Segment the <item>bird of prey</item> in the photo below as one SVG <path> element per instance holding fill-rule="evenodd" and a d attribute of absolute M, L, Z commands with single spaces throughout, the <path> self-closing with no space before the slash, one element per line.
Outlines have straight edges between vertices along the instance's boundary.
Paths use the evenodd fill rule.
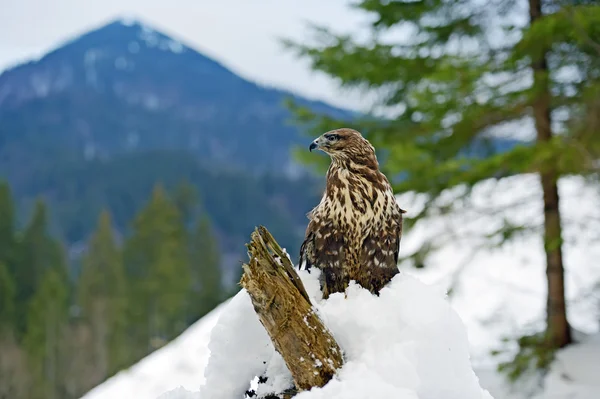
<path fill-rule="evenodd" d="M 402 231 L 402 214 L 406 212 L 398 206 L 390 184 L 385 175 L 380 171 L 374 148 L 358 131 L 347 128 L 340 128 L 323 134 L 310 144 L 309 150 L 318 149 L 328 154 L 332 160 L 326 176 L 326 188 L 320 203 L 307 215 L 309 219 L 304 241 L 301 246 L 299 267 L 309 270 L 312 266 L 321 270 L 320 282 L 323 298 L 328 298 L 331 293 L 344 292 L 351 279 L 375 294 L 399 272 L 397 265 L 399 247 Z"/>

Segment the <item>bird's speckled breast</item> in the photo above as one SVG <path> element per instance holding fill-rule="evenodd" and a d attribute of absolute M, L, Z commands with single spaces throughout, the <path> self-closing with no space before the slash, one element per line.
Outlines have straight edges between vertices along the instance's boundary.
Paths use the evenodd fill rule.
<path fill-rule="evenodd" d="M 329 221 L 343 232 L 351 247 L 360 248 L 365 237 L 375 230 L 381 229 L 384 221 L 385 211 L 395 199 L 390 191 L 381 196 L 381 192 L 375 192 L 373 185 L 360 175 L 353 174 L 347 170 L 342 169 L 337 172 L 335 186 L 331 188 L 330 195 L 325 195 L 319 207 L 328 213 L 320 217 Z"/>

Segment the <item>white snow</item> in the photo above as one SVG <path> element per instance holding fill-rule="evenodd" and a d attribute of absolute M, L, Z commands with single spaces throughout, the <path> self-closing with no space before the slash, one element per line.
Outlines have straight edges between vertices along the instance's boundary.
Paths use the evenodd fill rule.
<path fill-rule="evenodd" d="M 98 87 L 98 76 L 96 68 L 96 63 L 103 55 L 101 50 L 95 49 L 88 49 L 84 54 L 84 66 L 86 78 L 86 82 L 90 85 L 94 87 Z"/>
<path fill-rule="evenodd" d="M 579 344 L 572 345 L 559 352 L 551 367 L 550 373 L 546 378 L 545 395 L 540 395 L 539 399 L 579 398 L 578 399 L 600 397 L 600 380 L 599 376 L 600 368 L 600 334 L 588 337 L 584 337 Z"/>
<path fill-rule="evenodd" d="M 127 70 L 128 68 L 129 62 L 127 59 L 127 58 L 120 56 L 115 59 L 115 63 L 114 64 L 116 69 L 121 70 Z"/>
<path fill-rule="evenodd" d="M 541 191 L 537 176 L 527 175 L 502 180 L 498 182 L 489 181 L 476 186 L 472 201 L 453 215 L 437 215 L 414 227 L 402 239 L 401 254 L 411 253 L 425 238 L 433 238 L 433 245 L 438 249 L 427 260 L 427 268 L 412 272 L 425 282 L 438 284 L 444 289 L 453 288 L 451 303 L 467 326 L 473 359 L 476 366 L 489 366 L 497 360 L 489 357 L 490 350 L 497 348 L 504 336 L 515 337 L 534 330 L 541 331 L 544 327 L 545 304 L 546 298 L 545 257 L 541 235 L 542 215 Z M 589 334 L 598 332 L 599 323 L 598 312 L 600 303 L 593 293 L 597 293 L 600 280 L 600 206 L 600 187 L 587 184 L 580 178 L 565 178 L 559 182 L 563 228 L 566 290 L 569 320 L 574 328 Z M 519 236 L 502 248 L 490 248 L 483 236 L 497 228 L 503 218 L 517 224 L 524 224 L 535 228 L 535 232 Z M 420 199 L 408 194 L 399 197 L 399 201 L 409 217 L 419 210 Z M 499 205 L 508 205 L 507 209 L 499 213 L 493 211 Z M 452 204 L 453 192 L 447 192 L 446 198 Z M 405 270 L 411 270 L 407 262 L 400 266 Z"/>
<path fill-rule="evenodd" d="M 130 53 L 135 54 L 139 52 L 140 50 L 140 46 L 138 42 L 137 41 L 133 41 L 128 44 L 128 49 Z"/>
<path fill-rule="evenodd" d="M 37 97 L 46 97 L 50 92 L 52 88 L 52 78 L 46 73 L 42 73 L 36 72 L 38 73 L 33 73 L 30 77 L 30 83 L 34 90 Z"/>
<path fill-rule="evenodd" d="M 264 371 L 266 363 L 273 355 L 274 350 L 271 342 L 264 328 L 260 323 L 254 311 L 248 295 L 245 291 L 240 291 L 223 311 L 217 324 L 213 329 L 208 347 L 211 353 L 209 361 L 204 373 L 206 383 L 202 390 L 202 396 L 214 399 L 223 398 L 242 398 L 244 393 L 248 389 L 250 380 Z"/>
<path fill-rule="evenodd" d="M 199 399 L 199 393 L 195 392 L 191 392 L 182 387 L 178 387 L 177 389 L 170 391 L 166 392 L 158 397 L 157 399 Z"/>
<path fill-rule="evenodd" d="M 600 380 L 597 375 L 600 365 L 600 334 L 589 336 L 576 334 L 577 343 L 558 352 L 548 374 L 540 381 L 527 381 L 519 382 L 512 386 L 494 370 L 478 370 L 478 374 L 482 382 L 490 391 L 496 399 L 598 399 L 600 391 Z"/>
<path fill-rule="evenodd" d="M 125 26 L 134 26 L 140 23 L 137 18 L 133 15 L 123 15 L 119 20 L 120 23 Z"/>
<path fill-rule="evenodd" d="M 399 274 L 377 297 L 356 284 L 351 285 L 345 295 L 341 293 L 334 294 L 327 300 L 321 300 L 318 285 L 318 270 L 311 273 L 301 272 L 301 276 L 306 285 L 317 312 L 344 352 L 346 362 L 334 379 L 322 388 L 315 388 L 297 395 L 298 399 L 326 398 L 331 399 L 408 398 L 483 399 L 492 397 L 479 384 L 469 360 L 469 347 L 465 327 L 456 313 L 450 306 L 442 291 L 426 285 L 407 274 Z M 205 384 L 199 391 L 198 398 L 223 399 L 243 398 L 252 378 L 267 371 L 268 382 L 258 391 L 266 393 L 289 387 L 291 378 L 281 358 L 276 352 L 253 310 L 249 297 L 245 291 L 241 291 L 223 312 L 213 332 L 209 346 L 212 355 L 205 371 Z M 268 370 L 265 364 L 270 359 Z"/>
<path fill-rule="evenodd" d="M 157 32 L 150 27 L 146 25 L 141 25 L 141 28 L 138 34 L 138 38 L 144 42 L 147 47 L 151 48 L 156 47 L 159 43 L 159 37 Z"/>
<path fill-rule="evenodd" d="M 190 390 L 197 390 L 203 382 L 203 371 L 209 358 L 210 352 L 207 346 L 211 332 L 216 323 L 220 313 L 227 306 L 225 302 L 190 327 L 182 334 L 164 347 L 156 351 L 129 369 L 121 372 L 109 379 L 86 394 L 82 399 L 124 399 L 128 398 L 145 399 L 154 399 L 166 392 L 180 386 Z"/>
<path fill-rule="evenodd" d="M 157 110 L 160 106 L 161 102 L 158 96 L 157 96 L 153 94 L 148 94 L 143 97 L 142 102 L 142 103 L 147 109 L 152 110 Z"/>
<path fill-rule="evenodd" d="M 156 47 L 160 50 L 165 51 L 169 51 L 173 53 L 178 54 L 185 52 L 186 50 L 185 46 L 179 41 L 168 38 L 157 32 L 151 27 L 139 22 L 135 24 L 139 26 L 138 38 L 144 43 L 147 48 L 154 48 Z M 132 53 L 138 53 L 140 49 L 139 42 L 133 42 L 129 44 L 129 51 Z"/>
<path fill-rule="evenodd" d="M 174 40 L 169 40 L 168 43 L 168 47 L 171 52 L 176 53 L 181 53 L 185 51 L 185 47 L 184 46 L 181 42 Z"/>

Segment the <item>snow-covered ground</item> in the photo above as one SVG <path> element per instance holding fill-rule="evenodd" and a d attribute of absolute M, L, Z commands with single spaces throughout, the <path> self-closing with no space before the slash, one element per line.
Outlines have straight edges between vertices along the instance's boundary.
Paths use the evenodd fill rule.
<path fill-rule="evenodd" d="M 542 208 L 540 190 L 536 176 L 522 176 L 495 182 L 487 182 L 478 186 L 473 201 L 458 214 L 437 216 L 405 231 L 400 252 L 408 253 L 427 237 L 433 237 L 437 250 L 427 261 L 427 269 L 415 270 L 403 265 L 404 275 L 411 275 L 432 287 L 426 289 L 441 293 L 452 287 L 451 305 L 466 326 L 472 362 L 484 388 L 488 388 L 496 399 L 521 398 L 530 391 L 523 388 L 518 396 L 512 393 L 493 369 L 496 359 L 489 356 L 490 350 L 501 347 L 501 338 L 514 336 L 543 327 L 545 299 L 545 278 L 543 245 L 539 233 L 518 237 L 499 250 L 486 246 L 481 236 L 492 231 L 502 218 L 538 227 L 542 219 Z M 561 207 L 565 227 L 564 246 L 569 317 L 574 328 L 583 334 L 598 334 L 600 304 L 598 284 L 600 280 L 600 194 L 597 187 L 585 184 L 582 179 L 572 178 L 560 181 Z M 205 381 L 203 375 L 207 360 L 209 333 L 223 309 L 223 305 L 193 326 L 175 341 L 144 360 L 127 372 L 121 373 L 86 395 L 85 399 L 124 398 L 155 399 L 161 394 L 181 386 L 185 389 L 169 393 L 164 398 L 197 398 L 194 394 Z M 594 379 L 593 370 L 600 370 L 600 338 L 593 336 L 561 352 L 546 380 L 546 391 L 535 399 L 595 399 L 600 397 L 600 379 Z M 401 363 L 409 359 L 407 348 L 412 336 L 399 333 L 395 336 L 398 349 L 396 353 Z M 400 205 L 409 212 L 407 216 L 417 212 L 420 202 L 418 197 L 407 194 L 399 197 Z M 416 299 L 410 306 L 418 313 L 438 315 L 434 309 L 422 308 Z M 264 357 L 268 351 L 268 343 L 261 348 L 256 346 L 254 356 Z M 402 318 L 397 320 L 396 327 L 409 324 L 408 313 L 401 312 Z M 393 375 L 410 389 L 410 376 Z M 252 371 L 252 356 L 239 358 L 247 363 L 248 376 Z M 440 336 L 432 335 L 431 345 L 442 344 Z M 496 205 L 510 205 L 504 212 L 495 212 Z M 215 370 L 226 371 L 215 367 L 207 369 L 207 382 Z M 378 333 L 363 326 L 365 335 Z M 249 308 L 245 317 L 253 317 L 253 312 Z M 451 203 L 453 197 L 450 191 L 446 199 Z M 377 378 L 387 378 L 383 371 Z M 229 369 L 232 378 L 236 371 Z M 372 306 L 366 299 L 364 306 Z M 321 310 L 327 315 L 327 306 Z"/>
<path fill-rule="evenodd" d="M 333 379 L 322 388 L 316 388 L 296 395 L 297 399 L 366 399 L 387 398 L 410 399 L 491 399 L 491 395 L 481 388 L 469 361 L 469 346 L 465 327 L 456 313 L 445 299 L 445 292 L 426 285 L 408 274 L 399 274 L 376 296 L 356 284 L 351 285 L 345 293 L 332 294 L 327 301 L 321 299 L 317 269 L 310 274 L 304 271 L 300 275 L 318 315 L 329 329 L 344 352 L 345 363 Z M 211 337 L 210 351 L 218 356 L 210 358 L 205 372 L 206 382 L 197 395 L 197 399 L 242 399 L 251 379 L 266 372 L 267 382 L 258 386 L 258 395 L 277 393 L 294 385 L 290 374 L 253 311 L 249 296 L 242 290 L 224 311 Z M 322 366 L 317 360 L 306 358 L 316 370 Z"/>
<path fill-rule="evenodd" d="M 473 361 L 479 367 L 488 366 L 496 360 L 489 356 L 490 350 L 498 348 L 503 337 L 515 337 L 524 333 L 543 330 L 546 300 L 545 256 L 541 234 L 542 214 L 541 190 L 536 175 L 527 175 L 502 180 L 498 182 L 488 181 L 476 186 L 471 204 L 461 205 L 462 211 L 449 215 L 435 216 L 408 232 L 402 241 L 401 252 L 410 253 L 426 238 L 434 237 L 433 244 L 437 249 L 427 261 L 427 269 L 411 270 L 405 265 L 405 270 L 416 275 L 424 282 L 452 289 L 452 304 L 467 326 Z M 580 178 L 561 179 L 559 186 L 563 227 L 564 253 L 566 273 L 565 279 L 569 321 L 575 329 L 588 334 L 599 332 L 600 318 L 600 187 L 587 184 Z M 483 236 L 498 228 L 503 218 L 516 225 L 524 225 L 536 228 L 535 232 L 518 236 L 501 248 L 491 248 Z M 399 197 L 399 201 L 408 214 L 418 211 L 418 197 L 408 194 Z M 495 212 L 499 205 L 508 206 L 502 213 Z M 454 195 L 448 192 L 446 197 L 449 204 Z"/>
<path fill-rule="evenodd" d="M 542 380 L 531 380 L 513 385 L 507 384 L 504 378 L 493 369 L 481 369 L 476 371 L 482 385 L 497 399 L 596 399 L 600 397 L 600 382 L 598 375 L 600 368 L 600 333 L 589 336 L 577 335 L 578 343 L 568 347 L 558 352 L 549 372 Z M 542 390 L 540 382 L 544 383 Z"/>

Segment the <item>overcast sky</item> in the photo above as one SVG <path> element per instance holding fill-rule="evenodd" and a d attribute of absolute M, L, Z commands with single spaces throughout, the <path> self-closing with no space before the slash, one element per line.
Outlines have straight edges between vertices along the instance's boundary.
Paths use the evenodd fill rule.
<path fill-rule="evenodd" d="M 180 40 L 224 64 L 245 78 L 291 90 L 309 97 L 324 99 L 335 104 L 356 107 L 361 103 L 357 97 L 340 94 L 334 82 L 323 75 L 311 72 L 306 61 L 298 60 L 290 53 L 282 49 L 277 37 L 288 37 L 303 41 L 311 37 L 306 22 L 325 24 L 340 32 L 354 31 L 365 25 L 366 17 L 350 8 L 351 0 L 109 0 L 0 0 L 0 71 L 27 59 L 36 58 L 67 40 L 116 18 L 125 16 L 136 18 Z"/>

